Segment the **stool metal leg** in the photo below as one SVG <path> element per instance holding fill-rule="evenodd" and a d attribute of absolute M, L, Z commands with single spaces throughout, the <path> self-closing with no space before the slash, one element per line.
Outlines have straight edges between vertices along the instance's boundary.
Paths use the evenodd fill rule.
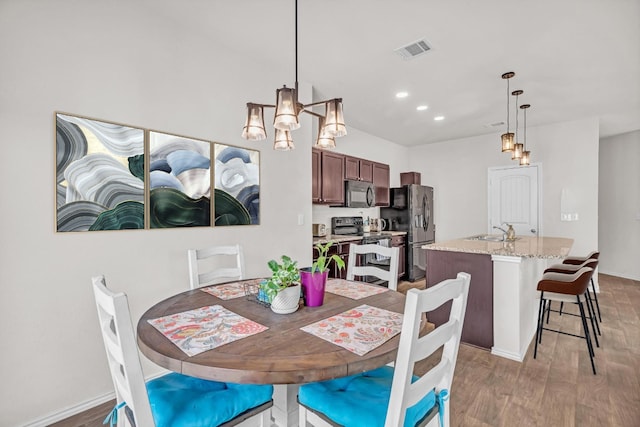
<path fill-rule="evenodd" d="M 599 321 L 602 322 L 601 313 L 598 299 L 593 278 L 591 278 L 591 284 L 593 291 L 594 296 L 597 310 Z"/>
<path fill-rule="evenodd" d="M 595 332 L 597 327 L 599 332 L 599 328 L 597 325 L 597 319 L 595 319 L 593 308 L 590 297 L 588 294 L 588 289 L 585 293 L 585 295 L 586 301 L 585 301 L 587 309 L 589 316 L 588 316 L 591 322 L 592 329 L 594 338 L 595 338 L 596 346 L 599 347 L 599 345 L 598 334 Z"/>
<path fill-rule="evenodd" d="M 545 306 L 546 306 L 545 301 L 543 297 L 544 292 L 541 291 L 539 308 L 538 313 L 537 326 L 535 342 L 534 353 L 534 360 L 537 355 L 537 350 L 539 341 L 541 341 L 542 335 L 542 329 L 544 320 L 544 316 Z"/>
<path fill-rule="evenodd" d="M 581 300 L 580 299 L 579 295 L 577 295 L 577 303 L 579 307 L 582 319 L 583 329 L 584 330 L 591 363 L 594 375 L 596 374 L 596 370 L 594 360 L 594 353 L 587 324 L 584 308 Z"/>
<path fill-rule="evenodd" d="M 587 305 L 588 309 L 590 306 L 590 314 L 595 321 L 595 328 L 593 325 L 594 322 L 592 322 L 592 327 L 594 327 L 597 331 L 598 335 L 601 335 L 601 331 L 600 331 L 598 319 L 596 316 L 596 311 L 593 303 L 593 299 L 591 295 L 591 293 L 587 287 L 585 294 L 587 298 Z"/>

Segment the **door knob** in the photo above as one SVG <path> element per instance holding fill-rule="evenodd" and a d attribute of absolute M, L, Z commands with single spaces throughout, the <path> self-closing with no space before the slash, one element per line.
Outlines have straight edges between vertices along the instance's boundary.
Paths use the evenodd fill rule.
<path fill-rule="evenodd" d="M 537 232 L 537 230 L 532 228 L 530 231 L 532 232 L 530 233 L 536 234 Z"/>

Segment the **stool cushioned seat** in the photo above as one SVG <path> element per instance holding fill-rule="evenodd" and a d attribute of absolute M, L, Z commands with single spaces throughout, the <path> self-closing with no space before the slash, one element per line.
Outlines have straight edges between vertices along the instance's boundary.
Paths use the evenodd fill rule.
<path fill-rule="evenodd" d="M 146 383 L 147 391 L 153 417 L 157 427 L 211 427 L 218 426 L 232 419 L 246 411 L 268 402 L 272 399 L 273 385 L 259 385 L 237 384 L 203 380 L 175 373 L 171 373 Z"/>
<path fill-rule="evenodd" d="M 336 423 L 346 427 L 371 427 L 384 426 L 389 402 L 394 369 L 388 365 L 377 369 L 359 374 L 326 381 L 300 385 L 298 397 L 300 403 L 322 413 Z M 419 402 L 407 410 L 404 426 L 413 426 L 427 414 L 436 404 L 436 397 L 435 392 L 431 391 Z M 412 382 L 418 379 L 415 375 Z"/>

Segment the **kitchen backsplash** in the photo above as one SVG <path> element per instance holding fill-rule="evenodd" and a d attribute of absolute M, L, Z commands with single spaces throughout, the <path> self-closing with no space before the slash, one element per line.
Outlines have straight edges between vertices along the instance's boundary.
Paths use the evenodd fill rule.
<path fill-rule="evenodd" d="M 378 207 L 370 208 L 354 208 L 332 207 L 314 204 L 312 207 L 312 223 L 318 223 L 325 224 L 327 228 L 327 232 L 331 233 L 331 218 L 341 216 L 362 216 L 366 221 L 367 217 L 374 218 L 378 218 L 380 209 Z M 310 225 L 309 225 L 310 233 L 311 231 Z"/>

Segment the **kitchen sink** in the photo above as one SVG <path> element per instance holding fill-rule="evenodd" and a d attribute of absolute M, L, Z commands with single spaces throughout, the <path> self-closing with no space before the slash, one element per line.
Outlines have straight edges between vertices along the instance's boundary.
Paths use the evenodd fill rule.
<path fill-rule="evenodd" d="M 464 239 L 467 240 L 480 240 L 484 241 L 501 242 L 505 241 L 502 236 L 498 235 L 486 234 L 483 234 L 479 235 L 471 236 Z M 514 239 L 518 241 L 519 238 Z"/>

